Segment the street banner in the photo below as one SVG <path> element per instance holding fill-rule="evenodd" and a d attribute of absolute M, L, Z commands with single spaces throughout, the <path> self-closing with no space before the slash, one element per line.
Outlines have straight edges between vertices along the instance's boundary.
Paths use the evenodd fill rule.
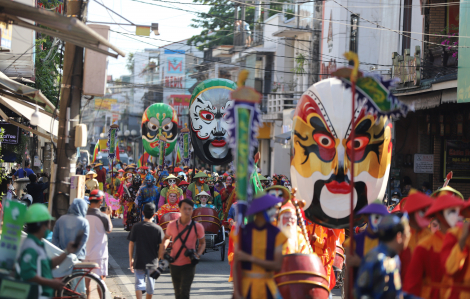
<path fill-rule="evenodd" d="M 190 145 L 190 141 L 191 143 L 190 136 L 190 132 L 187 126 L 187 123 L 185 123 L 185 127 L 180 131 L 179 140 L 179 146 L 181 157 L 182 160 L 185 166 L 189 166 L 190 158 L 191 160 Z"/>
<path fill-rule="evenodd" d="M 108 131 L 108 137 L 107 146 L 109 150 L 108 152 L 108 156 L 109 160 L 114 160 L 116 155 L 117 139 L 117 134 L 119 130 L 119 126 L 116 124 L 112 124 L 114 125 L 111 125 Z"/>
<path fill-rule="evenodd" d="M 23 229 L 24 219 L 27 209 L 27 207 L 23 204 L 15 201 L 5 200 L 4 203 L 4 216 L 2 230 L 2 234 L 0 242 L 0 268 L 8 270 L 8 271 L 13 270 L 21 240 L 21 233 Z"/>

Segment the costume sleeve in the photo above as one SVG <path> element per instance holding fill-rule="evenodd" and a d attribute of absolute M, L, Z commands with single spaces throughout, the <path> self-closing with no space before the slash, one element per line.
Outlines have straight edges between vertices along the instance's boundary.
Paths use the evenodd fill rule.
<path fill-rule="evenodd" d="M 229 210 L 228 214 L 227 219 L 231 219 L 235 220 L 235 207 L 232 205 Z"/>
<path fill-rule="evenodd" d="M 467 245 L 462 251 L 459 245 L 457 236 L 451 233 L 447 233 L 444 240 L 443 245 L 440 256 L 441 256 L 441 262 L 445 269 L 448 275 L 453 275 L 463 267 L 465 259 L 468 257 L 468 250 Z"/>
<path fill-rule="evenodd" d="M 422 287 L 422 282 L 424 274 L 424 256 L 426 256 L 426 249 L 420 245 L 415 248 L 413 253 L 412 258 L 407 271 L 403 285 L 403 290 L 406 292 L 416 296 L 420 296 Z"/>
<path fill-rule="evenodd" d="M 376 259 L 364 258 L 359 268 L 357 273 L 357 277 L 354 290 L 355 298 L 380 298 L 380 294 L 374 293 L 374 288 L 376 284 L 376 280 L 381 277 L 381 272 L 380 265 L 382 261 Z M 365 261 L 369 260 L 369 262 Z"/>
<path fill-rule="evenodd" d="M 138 206 L 141 201 L 142 203 L 142 196 L 140 190 L 139 188 L 139 190 L 135 201 Z"/>
<path fill-rule="evenodd" d="M 37 264 L 38 254 L 34 249 L 30 248 L 24 250 L 21 254 L 19 262 L 20 266 L 20 276 L 24 281 L 28 281 L 33 278 L 37 275 Z"/>
<path fill-rule="evenodd" d="M 186 198 L 191 199 L 189 200 L 193 200 L 192 196 L 192 192 L 188 189 L 186 191 Z"/>
<path fill-rule="evenodd" d="M 214 204 L 217 210 L 220 210 L 222 208 L 222 204 L 220 196 L 221 195 L 217 193 L 217 194 L 214 198 Z M 216 193 L 215 191 L 214 193 Z"/>
<path fill-rule="evenodd" d="M 165 199 L 161 194 L 158 201 L 158 208 L 161 208 L 165 203 Z"/>

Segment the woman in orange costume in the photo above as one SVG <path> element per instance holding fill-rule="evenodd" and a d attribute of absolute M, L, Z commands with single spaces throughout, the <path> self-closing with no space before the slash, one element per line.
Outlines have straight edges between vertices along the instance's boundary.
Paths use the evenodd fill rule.
<path fill-rule="evenodd" d="M 233 281 L 233 270 L 234 250 L 234 239 L 236 234 L 235 233 L 235 229 L 236 223 L 232 221 L 231 225 L 232 228 L 229 235 L 229 240 L 228 249 L 227 254 L 228 252 L 227 259 L 230 266 L 230 275 L 228 281 L 231 282 Z"/>
<path fill-rule="evenodd" d="M 160 222 L 160 219 L 164 214 L 172 212 L 179 212 L 180 210 L 178 205 L 179 201 L 178 197 L 179 197 L 180 193 L 179 189 L 176 185 L 172 185 L 168 190 L 166 196 L 167 194 L 167 201 L 168 203 L 161 206 L 155 215 L 158 217 L 158 222 Z"/>
<path fill-rule="evenodd" d="M 406 202 L 402 210 L 403 212 L 407 212 L 409 216 L 409 222 L 411 230 L 411 237 L 407 248 L 400 253 L 401 269 L 401 275 L 402 281 L 404 280 L 413 252 L 420 241 L 432 233 L 428 228 L 430 221 L 424 215 L 427 209 L 433 204 L 434 200 L 423 193 L 412 190 L 406 200 Z"/>
<path fill-rule="evenodd" d="M 443 244 L 445 232 L 457 224 L 460 209 L 464 204 L 463 200 L 451 195 L 442 195 L 437 198 L 425 214 L 428 218 L 436 217 L 440 224 L 440 230 L 428 236 L 422 240 L 414 250 L 411 261 L 408 267 L 404 282 L 403 289 L 406 292 L 425 299 L 441 299 L 440 293 L 445 294 L 450 287 L 448 277 L 444 276 L 445 270 L 441 262 L 441 251 Z"/>
<path fill-rule="evenodd" d="M 443 294 L 440 298 L 447 299 L 461 299 L 470 298 L 470 263 L 469 259 L 470 243 L 470 222 L 465 222 L 462 227 L 458 226 L 449 229 L 445 236 L 441 254 L 441 262 L 446 271 L 446 273 L 451 281 L 452 288 Z M 461 212 L 462 216 L 466 218 L 470 218 L 470 201 L 467 201 Z"/>

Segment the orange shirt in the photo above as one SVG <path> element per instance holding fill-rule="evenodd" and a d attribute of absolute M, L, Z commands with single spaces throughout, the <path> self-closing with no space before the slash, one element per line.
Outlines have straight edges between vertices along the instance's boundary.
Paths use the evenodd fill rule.
<path fill-rule="evenodd" d="M 445 292 L 442 296 L 443 299 L 463 299 L 470 298 L 470 263 L 469 258 L 470 240 L 467 239 L 464 249 L 461 250 L 458 242 L 462 234 L 462 227 L 455 227 L 448 230 L 443 243 L 441 254 L 441 264 L 445 269 L 448 282 L 453 286 Z"/>
<path fill-rule="evenodd" d="M 417 246 L 419 242 L 429 235 L 431 234 L 430 230 L 426 228 L 418 231 L 412 228 L 411 229 L 411 235 L 409 243 L 407 248 L 400 253 L 399 258 L 400 256 L 401 266 L 401 277 L 402 281 L 404 281 L 407 270 L 411 261 L 412 255 L 414 250 Z"/>
<path fill-rule="evenodd" d="M 441 251 L 444 239 L 444 235 L 441 231 L 437 231 L 433 234 L 430 234 L 420 242 L 414 251 L 403 283 L 403 290 L 406 292 L 425 299 L 440 299 L 440 292 L 445 292 L 445 286 L 442 285 L 445 270 L 443 266 L 440 262 Z"/>

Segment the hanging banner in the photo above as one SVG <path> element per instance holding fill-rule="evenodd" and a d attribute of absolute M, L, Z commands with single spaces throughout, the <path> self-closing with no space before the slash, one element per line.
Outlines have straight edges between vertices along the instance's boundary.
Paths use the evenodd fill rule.
<path fill-rule="evenodd" d="M 8 270 L 13 270 L 21 240 L 21 233 L 23 229 L 24 219 L 27 209 L 25 205 L 19 202 L 8 200 L 4 200 L 4 216 L 2 230 L 2 235 L 0 241 L 0 268 Z"/>
<path fill-rule="evenodd" d="M 190 132 L 188 128 L 186 123 L 185 122 L 185 127 L 180 131 L 179 142 L 179 147 L 181 151 L 181 157 L 184 164 L 184 165 L 189 166 L 190 158 L 191 160 L 190 147 Z"/>
<path fill-rule="evenodd" d="M 108 137 L 107 146 L 109 150 L 108 152 L 108 156 L 109 160 L 114 160 L 116 155 L 117 138 L 117 134 L 119 130 L 119 126 L 116 124 L 112 124 L 114 125 L 111 125 L 108 131 Z"/>

